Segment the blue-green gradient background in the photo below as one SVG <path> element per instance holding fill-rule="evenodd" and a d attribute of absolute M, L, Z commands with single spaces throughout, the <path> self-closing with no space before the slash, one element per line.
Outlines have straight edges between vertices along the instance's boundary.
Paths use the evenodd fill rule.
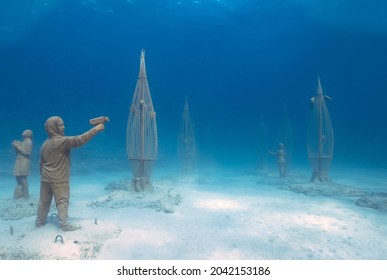
<path fill-rule="evenodd" d="M 46 136 L 43 127 L 44 122 L 50 115 L 61 115 L 66 123 L 66 135 L 80 134 L 89 128 L 88 119 L 105 114 L 111 119 L 105 131 L 79 152 L 93 160 L 125 158 L 125 135 L 128 110 L 137 80 L 141 48 L 145 48 L 148 79 L 157 117 L 159 136 L 159 162 L 176 163 L 176 140 L 185 100 L 188 96 L 192 118 L 195 123 L 199 151 L 202 157 L 211 154 L 216 161 L 228 166 L 254 166 L 256 162 L 258 125 L 262 113 L 265 119 L 270 147 L 277 147 L 277 135 L 285 104 L 293 127 L 294 143 L 294 162 L 307 166 L 306 137 L 310 98 L 315 94 L 317 75 L 320 75 L 324 93 L 333 99 L 328 104 L 335 132 L 335 146 L 333 166 L 343 165 L 371 168 L 386 168 L 387 112 L 386 108 L 387 94 L 387 3 L 383 1 L 331 0 L 179 0 L 43 0 L 29 1 L 1 0 L 0 7 L 0 164 L 7 175 L 12 167 L 14 155 L 10 145 L 27 127 L 34 131 L 34 162 L 38 161 L 39 148 Z"/>

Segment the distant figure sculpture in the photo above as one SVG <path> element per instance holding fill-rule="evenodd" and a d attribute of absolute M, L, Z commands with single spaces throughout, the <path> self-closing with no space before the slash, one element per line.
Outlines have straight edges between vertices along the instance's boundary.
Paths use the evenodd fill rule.
<path fill-rule="evenodd" d="M 41 148 L 40 155 L 40 171 L 41 175 L 40 196 L 37 213 L 36 227 L 40 227 L 45 224 L 53 197 L 54 197 L 58 213 L 59 224 L 62 230 L 67 231 L 78 230 L 80 226 L 70 224 L 68 220 L 68 212 L 70 189 L 69 183 L 70 171 L 70 155 L 71 149 L 83 145 L 92 139 L 98 133 L 104 130 L 104 122 L 100 122 L 87 132 L 77 136 L 64 136 L 64 132 L 65 128 L 63 120 L 57 116 L 52 116 L 46 120 L 44 127 L 48 135 L 48 139 L 46 139 Z"/>
<path fill-rule="evenodd" d="M 277 158 L 277 162 L 280 175 L 281 178 L 285 177 L 285 175 L 287 168 L 286 164 L 285 155 L 284 145 L 283 143 L 279 143 L 278 145 L 278 149 L 276 152 L 270 151 L 269 153 L 276 156 Z"/>
<path fill-rule="evenodd" d="M 17 199 L 24 197 L 24 198 L 28 198 L 29 194 L 27 177 L 30 173 L 30 158 L 32 150 L 33 142 L 32 144 L 33 132 L 28 129 L 22 132 L 23 141 L 19 141 L 15 140 L 11 143 L 14 148 L 16 153 L 16 159 L 13 171 L 13 174 L 16 178 L 17 185 L 14 192 L 14 198 Z"/>

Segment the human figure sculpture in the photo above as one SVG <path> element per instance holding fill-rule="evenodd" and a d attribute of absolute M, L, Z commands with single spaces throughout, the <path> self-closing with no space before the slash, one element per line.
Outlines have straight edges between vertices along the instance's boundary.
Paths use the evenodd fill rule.
<path fill-rule="evenodd" d="M 14 166 L 13 173 L 16 179 L 17 185 L 14 192 L 14 199 L 24 198 L 28 198 L 29 194 L 27 176 L 30 175 L 30 158 L 32 150 L 33 142 L 32 143 L 33 136 L 33 132 L 28 129 L 23 131 L 22 135 L 23 141 L 13 140 L 12 145 L 15 150 L 16 154 L 16 158 Z"/>
<path fill-rule="evenodd" d="M 35 224 L 38 228 L 45 224 L 53 196 L 55 201 L 58 213 L 58 217 L 60 226 L 63 231 L 73 231 L 81 228 L 80 226 L 69 223 L 68 213 L 69 201 L 69 194 L 70 188 L 69 184 L 70 170 L 70 155 L 71 149 L 85 144 L 93 138 L 98 133 L 104 130 L 104 122 L 100 123 L 81 135 L 73 136 L 64 136 L 65 127 L 62 118 L 57 116 L 53 116 L 47 119 L 44 126 L 48 136 L 41 148 L 40 155 L 40 172 L 41 176 L 40 193 L 40 197 L 38 205 L 37 216 Z"/>
<path fill-rule="evenodd" d="M 271 154 L 276 156 L 277 157 L 277 161 L 279 172 L 281 178 L 285 177 L 286 170 L 287 168 L 286 164 L 285 155 L 284 145 L 283 143 L 279 143 L 278 146 L 278 150 L 274 152 L 272 151 L 268 152 Z"/>

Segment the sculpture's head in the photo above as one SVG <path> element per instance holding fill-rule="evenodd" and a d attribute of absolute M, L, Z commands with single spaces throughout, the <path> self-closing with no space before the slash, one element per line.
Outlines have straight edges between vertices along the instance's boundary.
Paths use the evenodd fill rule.
<path fill-rule="evenodd" d="M 283 143 L 279 143 L 278 145 L 279 149 L 283 149 L 284 148 L 284 144 Z"/>
<path fill-rule="evenodd" d="M 64 123 L 61 117 L 57 116 L 53 116 L 49 118 L 46 121 L 44 126 L 47 133 L 50 137 L 58 136 L 59 135 L 63 136 L 64 134 Z"/>
<path fill-rule="evenodd" d="M 23 137 L 32 139 L 33 137 L 33 132 L 31 130 L 27 129 L 28 130 L 23 131 L 22 136 Z"/>

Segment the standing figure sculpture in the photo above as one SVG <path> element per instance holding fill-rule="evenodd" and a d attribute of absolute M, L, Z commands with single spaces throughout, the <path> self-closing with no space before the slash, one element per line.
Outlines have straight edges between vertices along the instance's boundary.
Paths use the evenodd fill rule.
<path fill-rule="evenodd" d="M 24 197 L 24 198 L 28 198 L 29 194 L 27 177 L 30 173 L 30 158 L 32 150 L 33 142 L 32 143 L 33 133 L 31 130 L 28 129 L 22 132 L 23 141 L 14 140 L 12 143 L 16 153 L 16 159 L 13 171 L 13 174 L 16 178 L 17 185 L 14 192 L 14 198 L 17 199 Z"/>
<path fill-rule="evenodd" d="M 287 168 L 287 164 L 285 158 L 285 150 L 283 142 L 278 144 L 278 149 L 276 152 L 270 151 L 270 154 L 275 155 L 277 158 L 277 163 L 279 171 L 280 177 L 283 178 L 285 177 L 286 172 Z"/>
<path fill-rule="evenodd" d="M 37 210 L 36 227 L 40 227 L 45 224 L 52 200 L 54 198 L 58 213 L 58 217 L 60 226 L 63 231 L 71 231 L 79 229 L 81 226 L 69 224 L 68 213 L 70 190 L 69 182 L 70 174 L 70 159 L 71 149 L 83 145 L 92 139 L 98 133 L 104 130 L 104 123 L 102 122 L 94 126 L 93 128 L 82 134 L 77 136 L 64 136 L 65 125 L 61 117 L 53 116 L 47 119 L 44 126 L 48 136 L 41 148 L 40 155 L 40 172 L 41 176 L 40 191 L 40 197 Z"/>
<path fill-rule="evenodd" d="M 317 92 L 315 96 L 311 98 L 311 112 L 308 129 L 307 139 L 309 159 L 313 169 L 313 172 L 310 181 L 314 181 L 317 179 L 321 182 L 330 181 L 329 175 L 329 171 L 333 155 L 334 143 L 334 135 L 330 115 L 327 108 L 325 100 L 326 99 L 330 100 L 331 98 L 323 94 L 323 93 L 319 76 L 318 79 Z"/>
<path fill-rule="evenodd" d="M 132 184 L 136 192 L 151 190 L 153 189 L 150 178 L 152 168 L 157 156 L 158 141 L 156 119 L 156 114 L 154 110 L 149 88 L 145 66 L 145 51 L 142 49 L 140 59 L 140 66 L 138 79 L 130 107 L 127 125 L 126 140 L 127 155 L 130 162 L 133 174 Z"/>

